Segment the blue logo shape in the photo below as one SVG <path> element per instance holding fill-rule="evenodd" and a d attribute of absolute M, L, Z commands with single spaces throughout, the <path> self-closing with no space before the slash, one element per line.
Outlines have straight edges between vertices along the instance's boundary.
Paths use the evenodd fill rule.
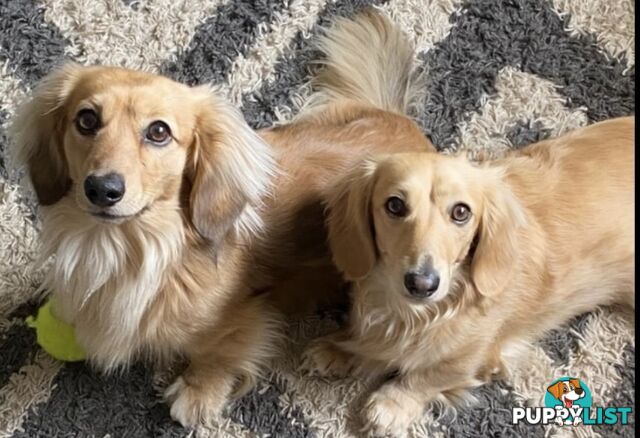
<path fill-rule="evenodd" d="M 547 387 L 544 402 L 546 407 L 555 409 L 558 412 L 557 423 L 567 425 L 572 424 L 576 425 L 586 421 L 593 403 L 591 392 L 587 385 L 579 379 L 574 377 L 565 376 L 555 380 L 552 384 Z"/>
<path fill-rule="evenodd" d="M 555 380 L 547 389 L 544 401 L 546 407 L 554 408 L 558 406 L 569 408 L 576 405 L 585 408 L 591 408 L 593 403 L 591 392 L 587 385 L 578 378 L 566 376 Z"/>

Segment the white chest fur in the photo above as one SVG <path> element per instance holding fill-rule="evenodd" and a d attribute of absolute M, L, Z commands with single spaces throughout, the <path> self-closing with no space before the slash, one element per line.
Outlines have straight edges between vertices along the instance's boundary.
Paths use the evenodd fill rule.
<path fill-rule="evenodd" d="M 44 223 L 42 237 L 44 258 L 56 255 L 42 286 L 55 294 L 57 302 L 56 311 L 59 317 L 75 325 L 78 340 L 86 350 L 90 359 L 102 367 L 108 369 L 129 361 L 144 341 L 140 333 L 140 325 L 145 312 L 158 294 L 165 274 L 171 271 L 172 264 L 181 257 L 181 251 L 185 239 L 178 210 L 174 209 L 144 215 L 121 225 L 103 224 L 97 222 L 79 210 L 66 199 L 45 210 L 43 215 Z"/>

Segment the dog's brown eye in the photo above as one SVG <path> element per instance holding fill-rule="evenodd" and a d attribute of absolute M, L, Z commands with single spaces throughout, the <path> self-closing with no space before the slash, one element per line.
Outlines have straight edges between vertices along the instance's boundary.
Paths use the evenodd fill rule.
<path fill-rule="evenodd" d="M 77 113 L 75 122 L 77 130 L 83 135 L 91 135 L 95 134 L 100 127 L 100 120 L 98 114 L 94 110 L 90 109 L 83 109 Z"/>
<path fill-rule="evenodd" d="M 148 128 L 145 136 L 147 140 L 159 146 L 164 146 L 170 141 L 171 137 L 171 132 L 169 126 L 165 123 L 161 121 L 155 121 L 150 124 Z"/>
<path fill-rule="evenodd" d="M 463 224 L 467 222 L 471 216 L 471 211 L 468 205 L 462 203 L 458 203 L 452 208 L 451 213 L 451 219 L 458 224 Z"/>
<path fill-rule="evenodd" d="M 407 207 L 405 203 L 401 198 L 395 196 L 391 196 L 393 197 L 388 198 L 385 204 L 385 208 L 390 215 L 394 217 L 403 217 L 407 215 L 408 211 Z"/>

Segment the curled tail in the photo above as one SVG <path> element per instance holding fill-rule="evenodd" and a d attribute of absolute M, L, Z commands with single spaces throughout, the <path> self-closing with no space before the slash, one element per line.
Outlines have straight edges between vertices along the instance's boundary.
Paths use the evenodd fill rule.
<path fill-rule="evenodd" d="M 312 82 L 315 91 L 308 103 L 308 107 L 318 107 L 340 99 L 347 99 L 378 108 L 399 113 L 406 114 L 412 99 L 415 94 L 413 76 L 414 52 L 413 48 L 401 30 L 379 13 L 369 10 L 358 15 L 352 19 L 338 19 L 332 27 L 328 29 L 319 40 L 318 47 L 324 54 L 326 59 L 319 62 L 326 66 Z"/>

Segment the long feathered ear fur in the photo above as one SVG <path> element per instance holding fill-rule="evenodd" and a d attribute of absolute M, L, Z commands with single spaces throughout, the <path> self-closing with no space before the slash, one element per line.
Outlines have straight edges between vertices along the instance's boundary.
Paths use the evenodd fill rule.
<path fill-rule="evenodd" d="M 503 181 L 501 173 L 498 169 L 490 169 L 493 175 L 487 173 L 481 184 L 486 184 L 484 191 L 484 204 L 483 211 L 479 226 L 479 238 L 472 262 L 471 269 L 471 277 L 476 288 L 483 296 L 496 296 L 505 289 L 511 277 L 513 263 L 519 255 L 520 245 L 518 241 L 519 232 L 526 223 L 526 215 L 522 206 L 510 189 Z"/>
<path fill-rule="evenodd" d="M 36 87 L 30 100 L 23 104 L 18 110 L 12 128 L 12 134 L 14 141 L 14 157 L 18 165 L 26 165 L 30 179 L 39 201 L 43 205 L 51 205 L 60 200 L 67 192 L 71 185 L 62 140 L 64 133 L 64 116 L 62 110 L 66 100 L 73 89 L 82 70 L 80 66 L 70 63 L 46 76 Z"/>
<path fill-rule="evenodd" d="M 198 113 L 194 144 L 192 149 L 190 170 L 188 174 L 191 184 L 191 191 L 189 196 L 191 220 L 198 233 L 214 245 L 219 244 L 232 230 L 239 234 L 258 232 L 262 225 L 259 213 L 260 203 L 270 187 L 271 181 L 276 173 L 276 165 L 272 155 L 271 147 L 260 138 L 248 125 L 238 110 L 217 95 L 208 87 L 198 87 L 194 89 L 197 97 Z"/>
<path fill-rule="evenodd" d="M 367 275 L 373 267 L 377 258 L 377 253 L 371 213 L 371 199 L 375 178 L 375 172 L 376 164 L 372 161 L 367 161 L 362 165 L 354 170 L 329 197 L 327 204 L 328 210 L 328 236 L 334 262 L 340 271 L 342 271 L 348 280 L 357 280 Z"/>

